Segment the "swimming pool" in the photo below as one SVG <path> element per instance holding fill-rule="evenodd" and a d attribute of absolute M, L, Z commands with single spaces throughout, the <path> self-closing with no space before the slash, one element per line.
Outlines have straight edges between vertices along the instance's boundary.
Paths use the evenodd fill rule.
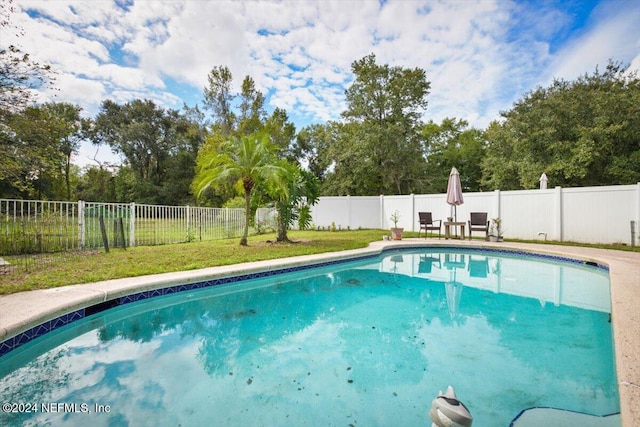
<path fill-rule="evenodd" d="M 506 425 L 525 407 L 549 406 L 601 415 L 619 411 L 612 351 L 608 276 L 602 269 L 557 261 L 473 250 L 424 249 L 386 252 L 379 258 L 369 257 L 356 261 L 154 298 L 117 307 L 69 324 L 6 354 L 0 361 L 2 401 L 72 404 L 55 413 L 3 414 L 0 421 L 40 423 L 49 418 L 57 425 L 100 423 L 147 425 L 200 425 L 218 422 L 225 425 L 425 425 L 430 404 L 437 391 L 451 384 L 474 415 L 474 425 Z M 93 413 L 79 415 L 85 408 Z"/>

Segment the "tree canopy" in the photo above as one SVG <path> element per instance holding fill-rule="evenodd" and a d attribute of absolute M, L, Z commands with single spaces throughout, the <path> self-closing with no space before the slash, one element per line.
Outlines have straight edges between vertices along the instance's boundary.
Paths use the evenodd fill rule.
<path fill-rule="evenodd" d="M 50 103 L 30 106 L 16 112 L 5 112 L 3 125 L 0 129 L 0 145 L 3 149 L 3 159 L 0 163 L 0 192 L 12 197 L 43 198 L 55 198 L 68 199 L 71 194 L 71 157 L 78 149 L 82 134 L 83 121 L 79 117 L 80 107 L 65 103 Z"/>
<path fill-rule="evenodd" d="M 466 120 L 446 118 L 439 125 L 431 121 L 423 126 L 422 133 L 426 163 L 426 183 L 422 191 L 428 193 L 446 193 L 450 170 L 454 165 L 460 173 L 461 183 L 464 191 L 477 191 L 481 189 L 481 179 L 482 175 L 481 162 L 485 154 L 485 145 L 484 132 L 470 127 Z"/>
<path fill-rule="evenodd" d="M 511 110 L 502 113 L 503 120 L 491 123 L 486 132 L 488 143 L 487 153 L 482 162 L 482 182 L 486 188 L 514 189 L 536 187 L 543 171 L 554 186 L 587 186 L 637 183 L 640 179 L 640 81 L 636 73 L 626 73 L 621 64 L 611 62 L 602 73 L 597 68 L 594 73 L 584 75 L 573 81 L 557 79 L 548 87 L 540 87 L 524 96 Z"/>
<path fill-rule="evenodd" d="M 335 137 L 329 140 L 329 149 L 325 151 L 331 160 L 323 162 L 332 166 L 333 170 L 327 173 L 327 186 L 337 194 L 367 195 L 372 194 L 406 194 L 419 190 L 423 180 L 424 167 L 420 139 L 421 118 L 427 106 L 427 97 L 430 86 L 424 71 L 418 68 L 412 69 L 377 64 L 375 55 L 371 54 L 352 63 L 355 80 L 345 92 L 347 108 L 342 114 L 345 122 Z"/>
<path fill-rule="evenodd" d="M 130 184 L 130 199 L 142 203 L 179 204 L 187 202 L 192 199 L 189 195 L 189 187 L 194 175 L 195 158 L 205 135 L 198 129 L 199 125 L 194 119 L 190 119 L 176 110 L 168 110 L 157 106 L 151 100 L 136 100 L 121 105 L 107 99 L 102 103 L 101 110 L 95 119 L 90 134 L 92 141 L 96 144 L 106 144 L 114 151 L 123 155 L 128 166 L 135 177 Z"/>

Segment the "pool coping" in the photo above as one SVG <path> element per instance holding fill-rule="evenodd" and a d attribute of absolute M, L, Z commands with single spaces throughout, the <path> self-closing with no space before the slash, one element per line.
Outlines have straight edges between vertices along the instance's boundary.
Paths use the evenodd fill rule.
<path fill-rule="evenodd" d="M 343 259 L 375 256 L 386 250 L 398 247 L 443 246 L 467 247 L 481 249 L 519 251 L 593 262 L 609 267 L 611 286 L 612 323 L 622 422 L 623 427 L 640 425 L 640 255 L 640 253 L 582 247 L 525 243 L 469 241 L 430 239 L 407 239 L 399 241 L 383 241 L 373 242 L 366 248 L 301 256 L 233 265 L 112 280 L 47 289 L 29 291 L 0 296 L 0 343 L 62 316 L 69 315 L 69 322 L 74 320 L 74 313 L 87 307 L 99 305 L 120 298 L 149 291 L 150 295 L 159 289 L 225 279 L 232 276 L 270 275 L 312 264 L 329 264 Z"/>

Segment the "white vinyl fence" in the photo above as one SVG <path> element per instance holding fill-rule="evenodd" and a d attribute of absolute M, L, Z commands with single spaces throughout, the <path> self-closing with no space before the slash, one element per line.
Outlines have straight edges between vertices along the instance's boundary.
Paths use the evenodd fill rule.
<path fill-rule="evenodd" d="M 0 199 L 0 256 L 73 251 L 99 248 L 155 245 L 208 240 L 240 236 L 244 225 L 244 210 L 182 206 L 161 206 L 153 205 L 112 203 L 43 201 Z"/>
<path fill-rule="evenodd" d="M 465 203 L 454 209 L 458 221 L 468 221 L 471 212 L 487 212 L 489 219 L 498 217 L 502 218 L 502 227 L 506 238 L 551 240 L 590 243 L 623 243 L 636 245 L 640 244 L 638 229 L 640 221 L 640 183 L 633 185 L 569 188 L 556 187 L 552 189 L 463 193 Z M 323 197 L 311 208 L 315 226 L 327 228 L 334 224 L 342 229 L 372 228 L 387 229 L 392 226 L 391 215 L 397 210 L 400 216 L 398 226 L 410 231 L 419 231 L 418 212 L 432 212 L 434 219 L 446 220 L 448 216 L 454 216 L 454 211 L 446 202 L 446 194 L 413 195 L 363 197 L 355 196 L 333 197 Z"/>

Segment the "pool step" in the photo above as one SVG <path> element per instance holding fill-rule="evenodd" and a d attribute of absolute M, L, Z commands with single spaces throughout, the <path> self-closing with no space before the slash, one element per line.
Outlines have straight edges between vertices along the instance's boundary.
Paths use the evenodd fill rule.
<path fill-rule="evenodd" d="M 603 416 L 597 416 L 565 410 L 552 408 L 531 408 L 523 411 L 512 421 L 509 427 L 564 427 L 569 426 L 592 427 L 621 427 L 621 418 L 620 413 Z"/>

